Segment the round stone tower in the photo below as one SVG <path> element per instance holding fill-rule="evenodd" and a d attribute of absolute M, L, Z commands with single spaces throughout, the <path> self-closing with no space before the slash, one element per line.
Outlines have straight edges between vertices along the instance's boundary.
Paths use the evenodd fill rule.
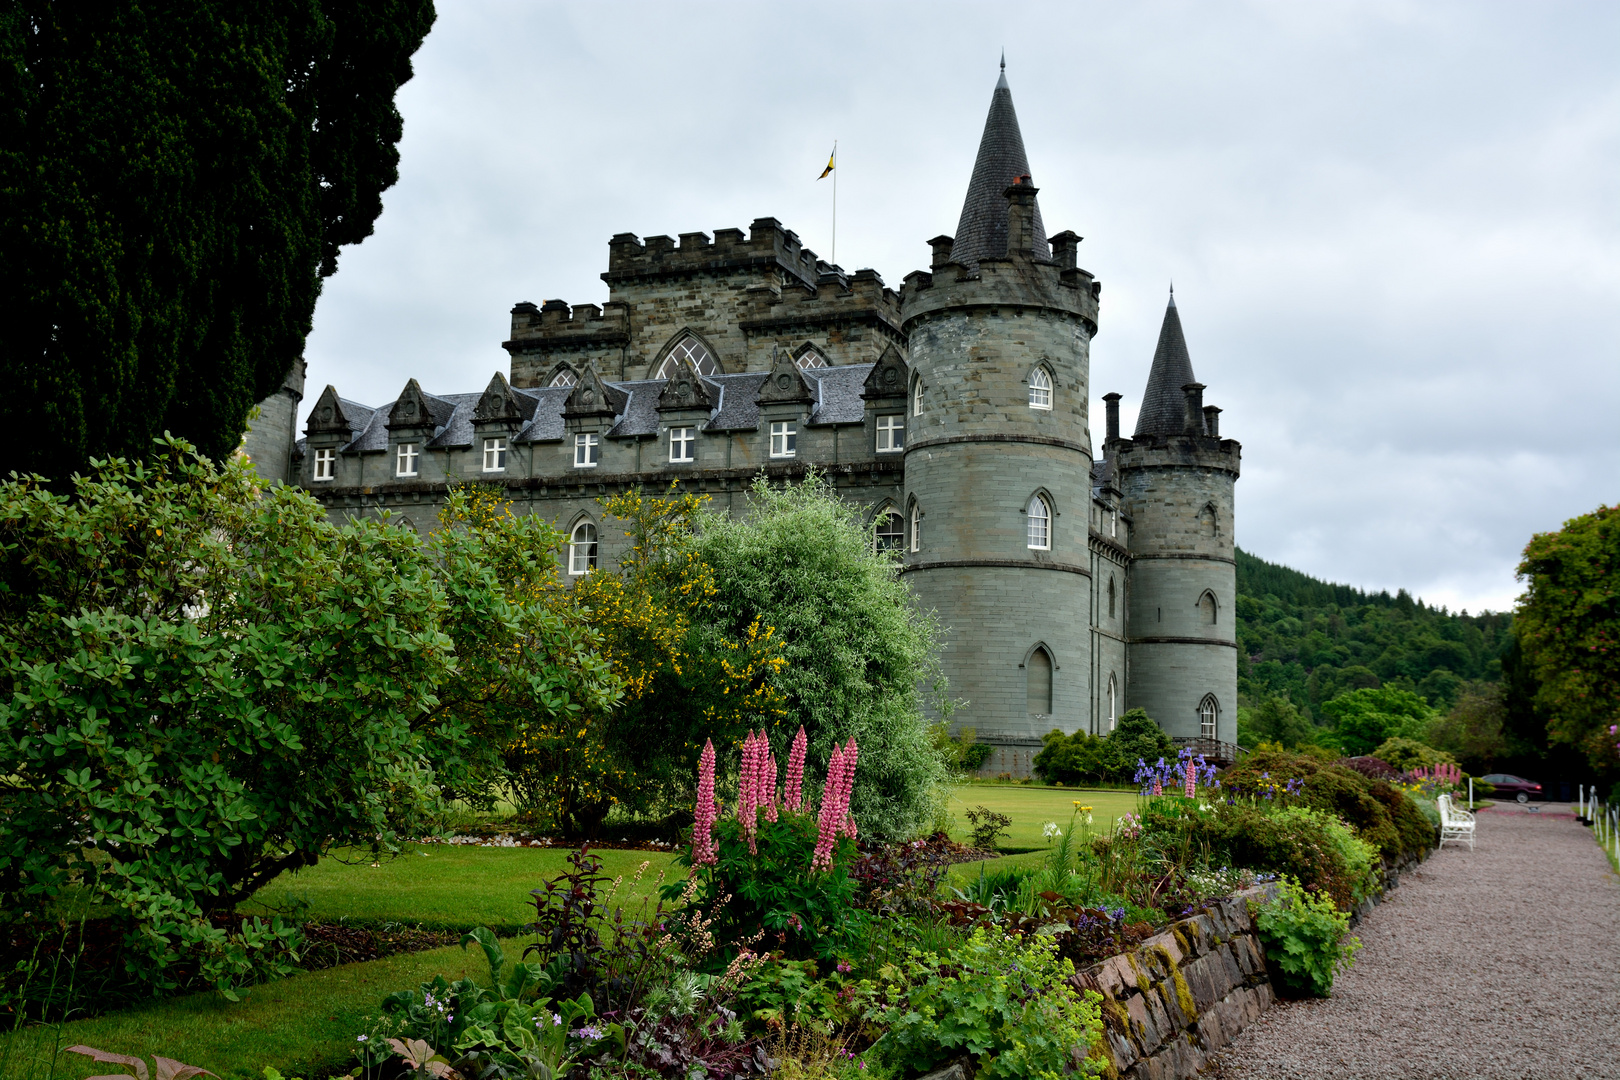
<path fill-rule="evenodd" d="M 1113 460 L 1130 526 L 1131 558 L 1128 589 L 1127 708 L 1143 708 L 1172 738 L 1232 744 L 1236 741 L 1237 682 L 1235 605 L 1234 486 L 1240 470 L 1241 445 L 1219 437 L 1219 408 L 1203 405 L 1203 385 L 1195 380 L 1172 291 L 1133 439 L 1109 440 L 1104 451 Z M 1224 758 L 1226 748 L 1204 745 L 1199 752 Z"/>
<path fill-rule="evenodd" d="M 1090 581 L 1088 547 L 1092 459 L 1088 425 L 1089 343 L 1096 330 L 1098 284 L 1075 264 L 1077 235 L 1045 236 L 1005 75 L 997 85 L 957 236 L 935 238 L 931 273 L 913 272 L 902 291 L 902 318 L 911 367 L 906 419 L 904 571 L 922 606 L 935 609 L 946 632 L 943 660 L 952 696 L 967 703 L 953 719 L 995 748 L 987 769 L 1024 774 L 1043 734 L 1055 727 L 1072 733 L 1090 718 Z"/>

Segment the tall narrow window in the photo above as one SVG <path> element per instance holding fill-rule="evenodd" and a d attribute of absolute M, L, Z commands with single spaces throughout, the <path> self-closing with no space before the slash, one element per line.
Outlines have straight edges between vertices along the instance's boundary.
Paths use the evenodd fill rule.
<path fill-rule="evenodd" d="M 1107 691 L 1107 705 L 1108 729 L 1111 733 L 1115 728 L 1117 720 L 1117 684 L 1116 677 L 1111 673 L 1109 677 Z"/>
<path fill-rule="evenodd" d="M 1037 647 L 1026 662 L 1027 691 L 1028 712 L 1035 715 L 1045 716 L 1052 714 L 1053 682 L 1053 664 L 1051 658 L 1044 648 Z"/>
<path fill-rule="evenodd" d="M 695 432 L 693 428 L 688 427 L 670 428 L 670 455 L 669 460 L 676 463 L 685 462 L 692 462 L 694 458 Z"/>
<path fill-rule="evenodd" d="M 1117 509 L 1110 511 L 1110 535 L 1114 537 L 1118 537 L 1118 527 L 1119 515 Z"/>
<path fill-rule="evenodd" d="M 1206 694 L 1200 703 L 1199 710 L 1202 737 L 1213 740 L 1217 738 L 1218 722 L 1218 704 L 1213 694 Z"/>
<path fill-rule="evenodd" d="M 904 415 L 880 415 L 876 421 L 876 451 L 881 453 L 902 451 L 904 447 Z"/>
<path fill-rule="evenodd" d="M 335 473 L 335 449 L 329 448 L 315 450 L 313 465 L 313 481 L 330 481 L 334 479 Z"/>
<path fill-rule="evenodd" d="M 910 524 L 911 533 L 910 538 L 910 551 L 915 552 L 920 552 L 921 516 L 920 505 L 914 502 L 911 509 Z"/>
<path fill-rule="evenodd" d="M 595 525 L 589 522 L 581 522 L 573 530 L 570 540 L 570 551 L 569 574 L 575 576 L 582 575 L 590 572 L 596 568 L 598 563 L 598 550 L 597 531 Z"/>
<path fill-rule="evenodd" d="M 920 378 L 913 381 L 912 400 L 912 415 L 919 417 L 922 415 L 923 393 L 923 385 Z"/>
<path fill-rule="evenodd" d="M 1116 586 L 1114 577 L 1110 575 L 1107 591 L 1108 601 L 1108 617 L 1113 618 L 1116 614 Z"/>
<path fill-rule="evenodd" d="M 771 433 L 770 456 L 774 458 L 784 458 L 796 456 L 796 425 L 792 422 L 772 422 L 771 427 Z"/>
<path fill-rule="evenodd" d="M 898 553 L 902 550 L 904 538 L 904 528 L 900 514 L 892 509 L 888 509 L 879 520 L 875 535 L 875 542 L 878 550 Z"/>
<path fill-rule="evenodd" d="M 1029 394 L 1028 403 L 1030 408 L 1044 410 L 1052 409 L 1053 389 L 1051 377 L 1043 367 L 1037 367 L 1032 373 L 1029 380 Z"/>
<path fill-rule="evenodd" d="M 1201 596 L 1199 600 L 1200 622 L 1206 625 L 1216 625 L 1218 618 L 1218 607 L 1214 596 L 1211 591 L 1206 590 Z"/>
<path fill-rule="evenodd" d="M 658 379 L 668 379 L 683 360 L 688 360 L 698 374 L 704 376 L 717 374 L 718 366 L 713 356 L 700 340 L 693 336 L 687 335 L 666 354 L 654 377 Z"/>
<path fill-rule="evenodd" d="M 505 472 L 508 447 L 506 438 L 488 438 L 483 441 L 483 472 Z"/>
<path fill-rule="evenodd" d="M 396 477 L 415 477 L 419 475 L 418 464 L 420 453 L 418 444 L 412 443 L 403 443 L 398 446 L 396 460 Z"/>
<path fill-rule="evenodd" d="M 591 468 L 598 466 L 600 453 L 599 436 L 595 434 L 578 434 L 575 438 L 574 467 L 579 468 Z"/>
<path fill-rule="evenodd" d="M 1049 550 L 1051 545 L 1051 510 L 1045 499 L 1037 494 L 1030 501 L 1027 508 L 1028 530 L 1028 547 L 1033 550 Z"/>

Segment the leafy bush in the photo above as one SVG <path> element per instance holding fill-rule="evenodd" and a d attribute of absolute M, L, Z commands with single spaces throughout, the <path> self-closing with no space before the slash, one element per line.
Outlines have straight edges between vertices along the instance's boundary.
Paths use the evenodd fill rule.
<path fill-rule="evenodd" d="M 867 1018 L 886 1030 L 872 1049 L 882 1060 L 909 1074 L 923 1073 L 964 1052 L 977 1057 L 977 1075 L 989 1078 L 1060 1080 L 1072 1070 L 1084 1076 L 1099 1076 L 1104 1062 L 1093 1058 L 1074 1060 L 1101 1039 L 1100 994 L 1073 988 L 1073 963 L 1059 958 L 1051 941 L 1035 934 L 1019 937 L 981 926 L 948 955 L 911 950 L 904 962 L 883 972 L 877 982 L 863 984 L 872 999 Z"/>
<path fill-rule="evenodd" d="M 241 460 L 217 468 L 179 441 L 167 441 L 144 463 L 104 462 L 67 497 L 24 477 L 0 482 L 0 773 L 9 778 L 0 820 L 0 897 L 11 911 L 47 904 L 73 882 L 132 921 L 127 955 L 135 975 L 157 989 L 175 985 L 174 968 L 190 966 L 224 992 L 279 968 L 296 945 L 296 933 L 277 923 L 224 930 L 209 923 L 284 871 L 310 865 L 334 845 L 392 846 L 395 835 L 431 831 L 444 788 L 470 794 L 488 786 L 498 765 L 493 752 L 514 725 L 612 698 L 615 684 L 580 625 L 513 591 L 510 567 L 555 575 L 555 529 L 528 517 L 424 540 L 409 528 L 370 519 L 334 525 L 316 500 L 284 485 L 264 491 Z"/>
<path fill-rule="evenodd" d="M 971 827 L 971 844 L 979 850 L 992 851 L 997 849 L 999 840 L 1009 832 L 1012 822 L 1010 816 L 993 811 L 981 805 L 968 809 L 965 813 Z"/>
<path fill-rule="evenodd" d="M 1364 896 L 1373 882 L 1378 853 L 1331 814 L 1303 806 L 1252 805 L 1241 803 L 1220 806 L 1212 813 L 1173 817 L 1151 807 L 1144 816 L 1144 831 L 1166 848 L 1171 837 L 1185 836 L 1190 842 L 1189 847 L 1207 850 L 1212 860 L 1224 860 L 1231 865 L 1295 876 L 1310 888 L 1325 893 L 1346 910 Z"/>
<path fill-rule="evenodd" d="M 939 629 L 932 616 L 919 608 L 888 554 L 874 550 L 871 531 L 856 508 L 840 499 L 823 477 L 813 474 L 801 484 L 773 487 L 761 477 L 751 488 L 747 515 L 705 515 L 694 552 L 714 569 L 713 621 L 717 632 L 739 639 L 751 625 L 771 628 L 782 643 L 786 664 L 771 681 L 786 697 L 787 730 L 802 724 L 809 734 L 811 760 L 826 763 L 835 745 L 854 737 L 865 753 L 853 797 L 853 812 L 869 835 L 908 839 L 934 819 L 934 789 L 948 777 L 923 711 L 926 696 L 935 711 L 948 711 L 944 679 L 938 664 Z"/>
<path fill-rule="evenodd" d="M 1430 726 L 1439 716 L 1425 699 L 1407 690 L 1387 686 L 1352 690 L 1341 694 L 1323 704 L 1322 711 L 1334 725 L 1331 739 L 1348 755 L 1368 754 L 1391 737 L 1398 736 L 1420 740 L 1426 737 Z"/>
<path fill-rule="evenodd" d="M 1339 910 L 1332 898 L 1320 892 L 1308 894 L 1298 881 L 1286 878 L 1281 883 L 1281 894 L 1271 902 L 1252 905 L 1254 920 L 1275 984 L 1292 995 L 1328 997 L 1336 974 L 1349 968 L 1360 945 L 1359 939 L 1345 936 L 1349 922 L 1348 914 Z"/>
<path fill-rule="evenodd" d="M 1421 767 L 1429 767 L 1439 763 L 1456 764 L 1456 760 L 1449 754 L 1438 750 L 1417 740 L 1400 736 L 1396 736 L 1386 740 L 1373 751 L 1373 756 L 1386 762 L 1401 773 L 1407 773 Z"/>
<path fill-rule="evenodd" d="M 1081 730 L 1068 736 L 1056 728 L 1043 737 L 1043 748 L 1032 761 L 1033 770 L 1046 781 L 1059 784 L 1076 785 L 1088 782 L 1128 782 L 1137 770 L 1139 762 L 1153 763 L 1161 758 L 1175 758 L 1174 745 L 1169 736 L 1142 709 L 1133 709 L 1119 717 L 1115 729 L 1104 737 Z"/>

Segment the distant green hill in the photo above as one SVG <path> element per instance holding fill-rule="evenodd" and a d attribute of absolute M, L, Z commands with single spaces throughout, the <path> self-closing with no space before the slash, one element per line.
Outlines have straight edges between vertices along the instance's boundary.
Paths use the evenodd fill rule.
<path fill-rule="evenodd" d="M 1272 694 L 1283 694 L 1316 717 L 1319 705 L 1345 689 L 1390 685 L 1414 690 L 1440 709 L 1449 707 L 1466 680 L 1500 681 L 1502 671 L 1501 653 L 1508 642 L 1512 613 L 1453 614 L 1427 605 L 1402 591 L 1370 593 L 1348 586 L 1328 583 L 1237 549 L 1239 702 L 1248 706 Z"/>

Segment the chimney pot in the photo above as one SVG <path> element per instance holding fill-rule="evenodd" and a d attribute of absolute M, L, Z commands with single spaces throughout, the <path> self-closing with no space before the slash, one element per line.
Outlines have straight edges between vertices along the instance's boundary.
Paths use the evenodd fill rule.
<path fill-rule="evenodd" d="M 1106 442 L 1112 443 L 1120 439 L 1119 411 L 1120 393 L 1109 393 L 1104 396 L 1106 411 Z"/>
<path fill-rule="evenodd" d="M 951 262 L 951 253 L 954 243 L 954 238 L 946 235 L 939 235 L 929 241 L 932 253 L 931 260 L 931 269 L 936 271 Z"/>
<path fill-rule="evenodd" d="M 1009 201 L 1007 257 L 1032 257 L 1034 245 L 1034 223 L 1037 189 L 1026 175 L 1019 178 L 1003 192 Z"/>
<path fill-rule="evenodd" d="M 1219 415 L 1222 410 L 1218 406 L 1208 405 L 1202 408 L 1205 434 L 1211 437 L 1219 438 Z"/>
<path fill-rule="evenodd" d="M 1184 435 L 1203 435 L 1203 414 L 1202 393 L 1205 388 L 1204 384 L 1194 382 L 1183 386 L 1185 397 L 1185 412 Z"/>

